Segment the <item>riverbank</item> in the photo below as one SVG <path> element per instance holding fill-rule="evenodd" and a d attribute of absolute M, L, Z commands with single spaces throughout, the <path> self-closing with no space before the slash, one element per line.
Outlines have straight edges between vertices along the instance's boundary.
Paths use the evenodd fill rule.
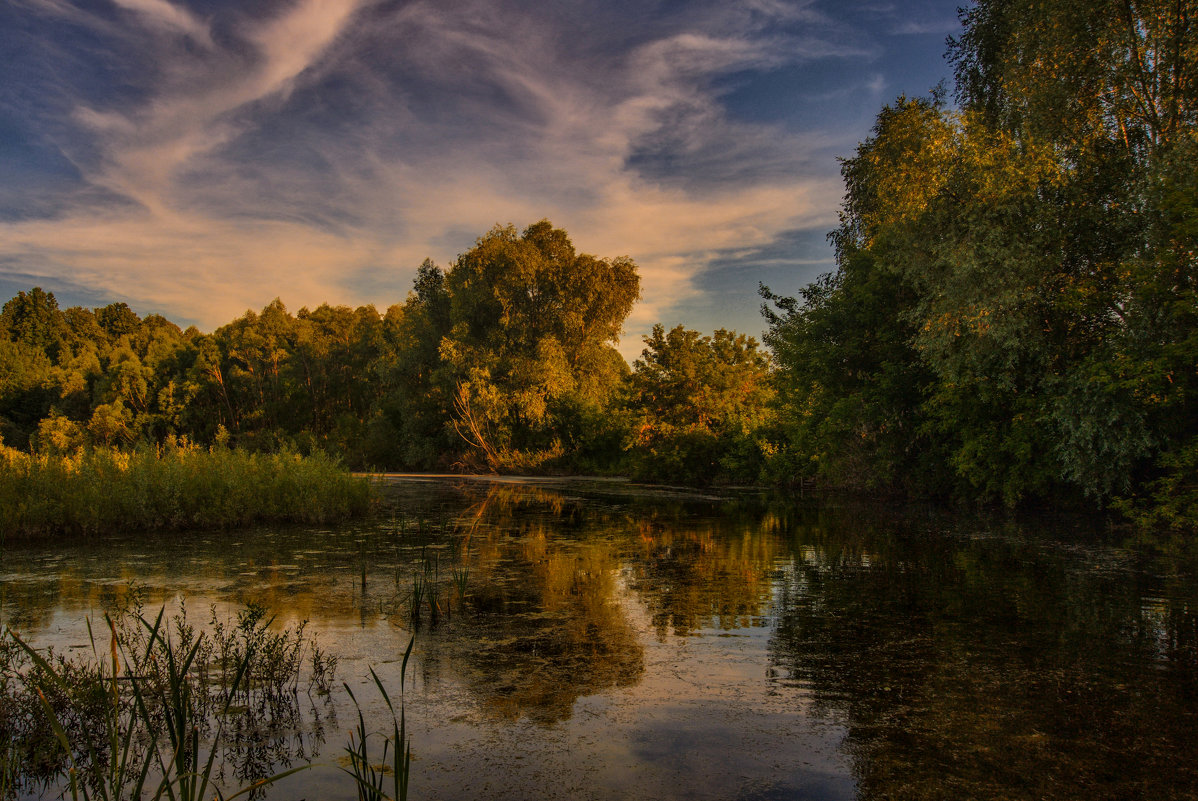
<path fill-rule="evenodd" d="M 101 448 L 65 456 L 33 455 L 0 447 L 0 528 L 10 536 L 28 537 L 138 530 L 174 530 L 192 528 L 229 528 L 271 522 L 326 523 L 361 515 L 370 510 L 373 494 L 368 481 L 348 474 L 335 459 L 319 453 L 308 456 L 252 453 L 223 448 L 205 449 L 187 445 L 161 449 L 126 452 Z"/>

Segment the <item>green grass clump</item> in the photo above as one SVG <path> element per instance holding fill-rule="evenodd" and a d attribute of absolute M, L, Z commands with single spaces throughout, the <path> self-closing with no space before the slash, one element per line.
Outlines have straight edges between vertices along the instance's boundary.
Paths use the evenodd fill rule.
<path fill-rule="evenodd" d="M 300 652 L 306 649 L 303 625 L 274 632 L 265 607 L 251 605 L 237 615 L 236 624 L 222 624 L 214 617 L 210 633 L 189 624 L 185 610 L 166 620 L 164 608 L 153 619 L 142 616 L 139 600 L 127 610 L 105 615 L 108 643 L 88 625 L 92 656 L 75 659 L 35 648 L 6 626 L 0 623 L 0 800 L 53 794 L 76 801 L 125 801 L 149 798 L 158 801 L 230 801 L 241 796 L 261 799 L 269 785 L 315 766 L 310 761 L 272 773 L 274 763 L 290 766 L 290 756 L 280 756 L 251 772 L 233 771 L 241 789 L 225 791 L 225 770 L 253 741 L 264 743 L 279 736 L 270 728 L 297 717 Z M 392 715 L 391 733 L 371 731 L 349 684 L 342 684 L 358 712 L 357 726 L 352 730 L 339 767 L 350 779 L 360 801 L 407 801 L 411 771 L 411 738 L 406 726 L 404 681 L 414 642 L 410 639 L 401 664 L 398 707 L 372 667 L 369 674 Z M 311 685 L 328 687 L 336 667 L 318 653 L 313 640 Z"/>
<path fill-rule="evenodd" d="M 269 522 L 326 523 L 366 513 L 372 503 L 372 489 L 367 481 L 350 475 L 333 458 L 317 453 L 305 457 L 293 453 L 259 454 L 224 448 L 203 449 L 185 442 L 167 447 L 126 452 L 110 449 L 83 450 L 69 456 L 31 455 L 0 446 L 0 529 L 12 535 L 92 534 L 113 531 L 237 527 Z"/>
<path fill-rule="evenodd" d="M 209 634 L 196 630 L 182 612 L 166 621 L 164 609 L 152 620 L 141 615 L 139 602 L 131 612 L 104 615 L 110 639 L 106 650 L 88 622 L 93 658 L 76 660 L 35 649 L 8 627 L 0 627 L 0 709 L 17 711 L 0 717 L 0 739 L 9 746 L 6 753 L 19 763 L 0 786 L 2 800 L 39 791 L 78 801 L 123 801 L 148 798 L 170 801 L 229 801 L 240 796 L 261 797 L 262 788 L 311 766 L 307 764 L 271 774 L 268 767 L 254 775 L 240 777 L 250 783 L 228 796 L 217 785 L 221 764 L 242 745 L 240 724 L 248 720 L 253 729 L 288 716 L 287 709 L 299 709 L 295 690 L 301 665 L 294 655 L 304 648 L 303 625 L 274 633 L 262 607 L 251 606 L 238 615 L 236 627 Z"/>

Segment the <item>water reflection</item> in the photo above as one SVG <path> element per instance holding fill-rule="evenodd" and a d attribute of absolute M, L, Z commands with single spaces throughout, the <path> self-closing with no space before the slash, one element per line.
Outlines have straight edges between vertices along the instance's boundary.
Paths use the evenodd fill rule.
<path fill-rule="evenodd" d="M 1056 538 L 1023 528 L 933 517 L 902 520 L 874 509 L 790 505 L 746 495 L 719 499 L 605 483 L 452 481 L 395 483 L 388 491 L 394 508 L 378 522 L 334 529 L 269 529 L 151 543 L 118 537 L 101 542 L 9 545 L 3 561 L 3 617 L 21 630 L 71 641 L 70 621 L 111 603 L 135 580 L 153 603 L 182 595 L 228 606 L 256 602 L 279 611 L 281 625 L 307 619 L 352 670 L 374 664 L 384 676 L 412 631 L 418 632 L 413 713 L 418 786 L 443 797 L 644 795 L 726 798 L 1188 798 L 1198 798 L 1198 769 L 1190 759 L 1198 718 L 1198 585 L 1192 558 L 1133 552 L 1101 541 L 1077 547 L 1077 531 Z M 239 740 L 241 762 L 257 770 L 311 757 L 311 743 L 275 738 Z M 316 727 L 338 743 L 335 713 Z"/>
<path fill-rule="evenodd" d="M 458 604 L 459 614 L 445 622 L 445 632 L 429 632 L 428 651 L 480 698 L 491 716 L 514 720 L 523 716 L 547 724 L 569 717 L 576 699 L 608 688 L 632 685 L 643 671 L 642 650 L 635 633 L 615 600 L 621 564 L 620 544 L 623 521 L 613 521 L 603 514 L 583 515 L 559 493 L 499 486 L 486 489 L 464 516 L 469 523 L 456 546 L 468 575 Z M 447 608 L 453 610 L 455 591 L 444 592 Z"/>
<path fill-rule="evenodd" d="M 764 624 L 771 598 L 775 563 L 779 555 L 780 540 L 769 534 L 768 518 L 755 525 L 718 525 L 710 521 L 697 524 L 678 521 L 672 524 L 643 523 L 639 528 L 640 549 L 635 553 L 632 585 L 643 597 L 652 610 L 654 627 L 660 639 L 668 633 L 682 636 L 704 628 L 714 627 L 726 630 Z"/>
<path fill-rule="evenodd" d="M 1193 798 L 1198 791 L 1198 768 L 1191 758 L 1198 714 L 1195 702 L 1195 584 L 1157 578 L 1152 565 L 1134 565 L 1127 554 L 1099 547 L 1088 553 L 1050 546 L 1017 532 L 1001 538 L 934 537 L 894 527 L 856 526 L 851 537 L 837 520 L 795 531 L 796 552 L 782 574 L 777 624 L 769 657 L 784 682 L 812 692 L 824 714 L 836 716 L 850 729 L 849 745 L 862 798 Z"/>

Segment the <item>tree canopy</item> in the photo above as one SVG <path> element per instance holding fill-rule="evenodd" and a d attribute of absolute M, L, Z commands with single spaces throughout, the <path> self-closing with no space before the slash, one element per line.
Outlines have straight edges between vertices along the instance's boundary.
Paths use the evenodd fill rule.
<path fill-rule="evenodd" d="M 655 327 L 631 370 L 614 347 L 641 288 L 632 259 L 579 254 L 565 232 L 544 219 L 523 229 L 496 225 L 445 269 L 425 261 L 406 300 L 387 309 L 322 306 L 291 314 L 279 300 L 207 334 L 152 316 L 142 319 L 124 304 L 61 311 L 53 295 L 38 289 L 20 293 L 0 310 L 0 432 L 9 445 L 59 451 L 188 437 L 200 442 L 231 440 L 255 448 L 329 449 L 359 467 L 622 471 L 654 481 L 816 481 L 827 485 L 1006 504 L 1069 503 L 1085 508 L 1118 508 L 1145 525 L 1198 526 L 1198 277 L 1198 29 L 1189 4 L 1159 0 L 978 0 L 962 12 L 963 32 L 949 47 L 957 85 L 955 106 L 940 88 L 926 98 L 899 97 L 880 111 L 870 134 L 841 165 L 846 195 L 833 233 L 837 267 L 790 299 L 762 287 L 769 353 L 737 332 Z"/>
<path fill-rule="evenodd" d="M 209 334 L 179 328 L 154 314 L 142 319 L 123 302 L 96 309 L 59 309 L 55 296 L 38 288 L 11 298 L 0 313 L 0 434 L 9 446 L 65 452 L 91 444 L 117 447 L 181 437 L 205 443 L 221 439 L 256 449 L 321 449 L 340 454 L 353 466 L 403 468 L 564 469 L 585 449 L 597 469 L 622 459 L 623 429 L 611 421 L 630 369 L 614 347 L 640 290 L 636 266 L 628 257 L 604 258 L 577 253 L 566 232 L 543 220 L 518 233 L 512 226 L 495 226 L 444 271 L 427 259 L 418 269 L 408 299 L 380 313 L 373 307 L 320 306 L 291 313 L 279 298 L 257 312 L 250 311 Z"/>
<path fill-rule="evenodd" d="M 982 0 L 963 13 L 964 33 L 949 49 L 956 72 L 959 108 L 948 108 L 941 97 L 898 100 L 880 112 L 874 131 L 842 165 L 847 193 L 835 242 L 839 268 L 792 301 L 768 293 L 770 335 L 789 400 L 783 412 L 798 468 L 826 478 L 1015 503 L 1071 496 L 1138 510 L 1138 514 L 1178 520 L 1198 508 L 1183 474 L 1198 465 L 1193 348 L 1195 335 L 1194 250 L 1198 140 L 1193 123 L 1198 103 L 1198 35 L 1186 3 Z"/>

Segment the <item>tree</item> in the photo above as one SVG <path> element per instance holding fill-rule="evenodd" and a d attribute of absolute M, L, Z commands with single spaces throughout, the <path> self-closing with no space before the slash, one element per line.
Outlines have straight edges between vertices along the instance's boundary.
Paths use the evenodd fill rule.
<path fill-rule="evenodd" d="M 40 421 L 33 443 L 36 449 L 43 453 L 53 455 L 70 455 L 81 449 L 85 443 L 85 438 L 81 427 L 73 421 L 52 411 L 51 414 Z"/>
<path fill-rule="evenodd" d="M 842 166 L 847 195 L 836 233 L 838 272 L 804 291 L 801 301 L 773 297 L 770 337 L 788 395 L 782 413 L 800 468 L 852 484 L 854 476 L 917 477 L 916 484 L 1011 503 L 1072 496 L 1103 504 L 1149 483 L 1177 501 L 1185 485 L 1168 477 L 1188 463 L 1198 429 L 1188 400 L 1198 388 L 1192 365 L 1194 334 L 1195 141 L 1192 122 L 1198 110 L 1198 36 L 1183 2 L 980 0 L 963 17 L 965 32 L 952 46 L 961 110 L 949 111 L 940 100 L 900 100 L 882 110 L 872 134 Z"/>
<path fill-rule="evenodd" d="M 776 468 L 779 479 L 815 478 L 830 485 L 885 492 L 931 493 L 944 490 L 943 451 L 927 431 L 927 419 L 921 408 L 932 377 L 912 343 L 917 327 L 908 317 L 915 296 L 912 288 L 895 273 L 878 268 L 872 255 L 864 251 L 840 257 L 840 268 L 803 289 L 798 299 L 779 296 L 762 287 L 763 309 L 770 327 L 764 339 L 774 356 L 778 423 L 784 445 Z"/>
<path fill-rule="evenodd" d="M 1091 154 L 1102 156 L 1106 144 L 1116 145 L 1135 161 L 1149 159 L 1154 151 L 1186 136 L 1198 120 L 1198 29 L 1189 3 L 1167 0 L 979 0 L 963 14 L 964 33 L 950 44 L 950 58 L 955 66 L 959 96 L 969 108 L 984 113 L 990 124 L 1018 135 L 1045 139 L 1060 144 L 1074 161 Z"/>
<path fill-rule="evenodd" d="M 756 481 L 762 472 L 764 456 L 770 449 L 765 430 L 771 419 L 770 406 L 773 397 L 768 358 L 753 338 L 720 328 L 709 337 L 679 325 L 667 332 L 659 323 L 644 340 L 646 346 L 630 377 L 628 405 L 635 420 L 630 446 L 634 473 L 641 477 L 707 483 L 716 480 Z"/>
<path fill-rule="evenodd" d="M 1098 500 L 1129 493 L 1145 479 L 1165 481 L 1188 460 L 1182 455 L 1198 443 L 1191 398 L 1197 387 L 1188 347 L 1195 340 L 1194 212 L 1196 156 L 1194 124 L 1198 119 L 1198 31 L 1190 4 L 1157 0 L 1105 0 L 1101 2 L 985 0 L 965 16 L 965 33 L 951 48 L 962 101 L 1020 142 L 1041 141 L 1053 147 L 1062 177 L 1058 191 L 1043 199 L 1064 232 L 1054 260 L 1058 294 L 1053 305 L 1069 317 L 1068 361 L 1050 386 L 1056 399 L 1047 413 L 1059 437 L 1058 453 L 1065 478 Z"/>
<path fill-rule="evenodd" d="M 57 358 L 69 335 L 69 329 L 53 293 L 44 292 L 40 287 L 35 287 L 29 293 L 20 292 L 0 309 L 0 330 L 6 331 L 8 339 L 42 350 L 52 359 Z"/>
<path fill-rule="evenodd" d="M 438 344 L 439 367 L 433 379 L 453 405 L 451 424 L 467 447 L 466 455 L 494 469 L 506 464 L 532 466 L 564 454 L 554 415 L 554 406 L 568 397 L 606 403 L 620 382 L 622 361 L 613 350 L 625 319 L 640 292 L 636 266 L 629 258 L 601 259 L 576 252 L 566 233 L 544 220 L 518 234 L 512 226 L 494 228 L 459 258 L 444 278 L 449 329 Z"/>
<path fill-rule="evenodd" d="M 375 371 L 383 388 L 377 426 L 388 429 L 393 440 L 389 456 L 397 464 L 423 469 L 448 467 L 448 456 L 460 450 L 456 435 L 452 439 L 446 417 L 451 401 L 446 389 L 435 377 L 441 365 L 440 354 L 441 340 L 450 333 L 450 302 L 443 271 L 427 258 L 418 269 L 414 285 L 404 304 L 392 306 L 383 318 L 381 356 Z"/>
<path fill-rule="evenodd" d="M 23 449 L 28 446 L 30 437 L 37 429 L 39 422 L 50 412 L 58 395 L 52 383 L 53 365 L 42 349 L 17 341 L 0 339 L 0 435 L 8 446 Z"/>
<path fill-rule="evenodd" d="M 133 415 L 119 398 L 110 404 L 97 405 L 87 426 L 93 441 L 97 444 L 105 446 L 127 446 L 135 441 L 136 435 L 132 428 Z"/>
<path fill-rule="evenodd" d="M 96 322 L 109 338 L 114 342 L 137 331 L 141 324 L 140 318 L 124 302 L 110 304 L 102 308 L 96 309 L 94 316 Z"/>

